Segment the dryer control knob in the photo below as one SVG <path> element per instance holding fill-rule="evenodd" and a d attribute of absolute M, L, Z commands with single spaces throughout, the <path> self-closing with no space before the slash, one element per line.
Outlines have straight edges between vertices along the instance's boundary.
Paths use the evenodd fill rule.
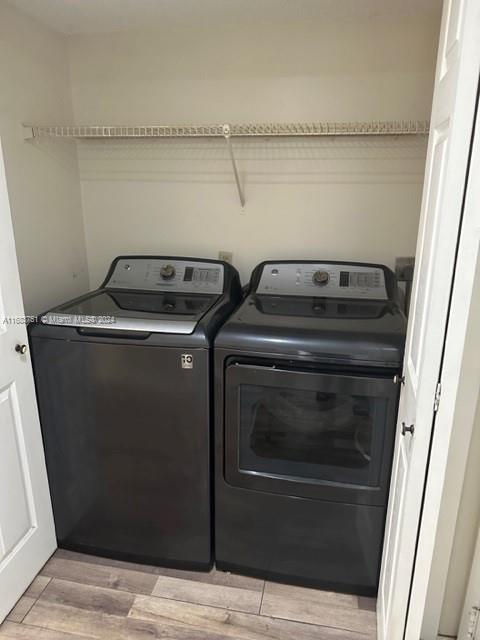
<path fill-rule="evenodd" d="M 165 265 L 163 265 L 160 269 L 160 275 L 162 279 L 167 280 L 172 279 L 175 275 L 175 267 L 169 264 Z"/>
<path fill-rule="evenodd" d="M 320 270 L 313 273 L 312 279 L 313 283 L 318 286 L 323 286 L 327 285 L 330 279 L 329 273 L 326 271 L 322 271 Z"/>

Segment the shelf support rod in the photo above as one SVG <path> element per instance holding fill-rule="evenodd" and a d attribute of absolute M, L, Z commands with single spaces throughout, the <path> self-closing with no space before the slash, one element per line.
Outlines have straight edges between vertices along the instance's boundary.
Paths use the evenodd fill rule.
<path fill-rule="evenodd" d="M 226 141 L 229 153 L 237 188 L 242 210 L 245 205 L 245 199 L 242 187 L 234 154 L 233 149 L 231 138 L 231 128 L 229 124 L 223 124 L 222 129 L 223 135 Z"/>

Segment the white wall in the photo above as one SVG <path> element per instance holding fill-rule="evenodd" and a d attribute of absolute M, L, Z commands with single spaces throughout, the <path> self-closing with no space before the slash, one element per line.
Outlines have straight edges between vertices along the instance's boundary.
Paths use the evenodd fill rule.
<path fill-rule="evenodd" d="M 99 283 L 111 258 L 125 251 L 216 256 L 220 249 L 232 251 L 245 280 L 256 263 L 264 258 L 340 258 L 378 261 L 393 265 L 395 256 L 414 254 L 425 158 L 425 140 L 413 139 L 351 139 L 337 140 L 256 141 L 236 144 L 248 203 L 241 213 L 223 141 L 167 141 L 139 143 L 84 143 L 78 148 L 88 257 L 92 286 Z M 327 23 L 263 23 L 183 28 L 166 25 L 163 30 L 70 37 L 71 74 L 75 121 L 79 123 L 124 124 L 250 122 L 393 119 L 427 119 L 430 112 L 439 17 L 400 17 Z"/>
<path fill-rule="evenodd" d="M 72 108 L 66 42 L 64 38 L 13 9 L 5 0 L 0 0 L 0 133 L 4 152 L 8 186 L 26 314 L 39 312 L 50 306 L 87 289 L 88 280 L 76 150 L 71 145 L 24 143 L 21 128 L 21 122 L 42 122 L 71 121 Z"/>

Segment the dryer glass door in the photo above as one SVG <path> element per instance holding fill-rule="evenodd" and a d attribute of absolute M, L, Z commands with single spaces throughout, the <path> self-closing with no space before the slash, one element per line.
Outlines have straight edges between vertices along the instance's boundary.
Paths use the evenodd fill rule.
<path fill-rule="evenodd" d="M 391 454 L 395 416 L 397 392 L 391 378 L 346 375 L 238 364 L 227 368 L 225 477 L 229 483 L 256 489 L 307 497 L 311 496 L 376 504 L 385 500 Z"/>

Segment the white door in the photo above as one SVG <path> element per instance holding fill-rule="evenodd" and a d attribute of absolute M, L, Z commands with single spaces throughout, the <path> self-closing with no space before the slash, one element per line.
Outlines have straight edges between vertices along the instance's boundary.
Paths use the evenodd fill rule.
<path fill-rule="evenodd" d="M 391 485 L 377 607 L 378 637 L 382 640 L 401 640 L 404 636 L 415 555 L 435 409 L 435 397 L 440 379 L 442 358 L 462 215 L 462 207 L 474 119 L 479 67 L 479 19 L 480 3 L 476 0 L 445 0 L 439 48 L 419 234 L 418 238 L 411 310 L 408 327 L 404 368 L 404 385 L 401 393 Z M 415 636 L 409 632 L 406 637 L 418 640 L 419 632 Z"/>
<path fill-rule="evenodd" d="M 28 345 L 25 323 L 21 321 L 24 314 L 7 190 L 2 151 L 0 143 L 0 623 L 56 548 L 56 543 L 48 484 L 29 352 L 21 353 Z M 15 351 L 18 344 L 20 351 Z"/>

